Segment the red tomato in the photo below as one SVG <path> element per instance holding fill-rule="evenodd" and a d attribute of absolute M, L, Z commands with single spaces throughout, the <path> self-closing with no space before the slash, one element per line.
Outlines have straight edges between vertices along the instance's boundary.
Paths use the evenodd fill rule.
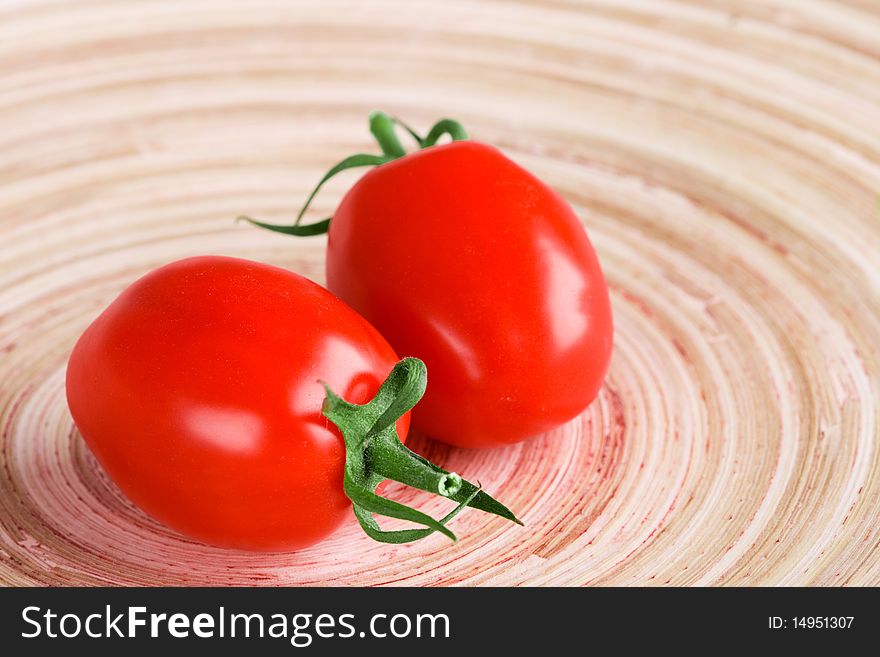
<path fill-rule="evenodd" d="M 395 352 L 368 322 L 320 286 L 287 270 L 245 260 L 223 257 L 198 257 L 172 263 L 144 276 L 129 287 L 96 319 L 77 342 L 67 368 L 67 397 L 74 420 L 97 459 L 127 496 L 146 512 L 184 534 L 215 545 L 260 550 L 286 550 L 311 545 L 333 531 L 352 511 L 342 488 L 345 448 L 338 430 L 321 415 L 325 393 L 319 378 L 350 402 L 363 403 L 371 399 L 397 360 Z M 401 439 L 406 437 L 409 420 L 405 415 L 396 423 Z"/>
<path fill-rule="evenodd" d="M 435 438 L 464 447 L 504 445 L 552 429 L 580 414 L 597 394 L 608 367 L 612 344 L 612 318 L 607 288 L 596 256 L 582 225 L 567 203 L 553 190 L 491 146 L 469 141 L 458 141 L 447 145 L 430 147 L 370 170 L 346 195 L 330 222 L 327 262 L 328 288 L 368 319 L 400 354 L 418 357 L 427 365 L 431 381 L 425 396 L 413 412 L 413 426 Z"/>

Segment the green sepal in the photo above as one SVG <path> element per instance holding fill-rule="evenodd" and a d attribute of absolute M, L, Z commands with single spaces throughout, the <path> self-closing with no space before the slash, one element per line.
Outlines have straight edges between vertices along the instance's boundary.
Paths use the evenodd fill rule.
<path fill-rule="evenodd" d="M 360 405 L 349 403 L 337 395 L 325 384 L 326 396 L 323 406 L 323 415 L 338 427 L 345 441 L 346 455 L 343 485 L 344 491 L 353 503 L 355 515 L 365 532 L 377 541 L 392 543 L 412 542 L 437 531 L 456 541 L 455 534 L 445 525 L 466 507 L 476 508 L 522 524 L 509 509 L 473 484 L 439 467 L 408 449 L 400 442 L 395 423 L 416 404 L 424 393 L 427 383 L 427 371 L 423 362 L 415 358 L 405 358 L 396 365 L 373 399 L 366 404 Z M 374 493 L 379 484 L 386 478 L 445 497 L 458 503 L 457 507 L 439 520 L 410 507 Z M 422 525 L 424 529 L 385 531 L 380 528 L 372 514 L 405 520 Z"/>
<path fill-rule="evenodd" d="M 301 221 L 317 193 L 326 182 L 336 175 L 349 169 L 367 166 L 376 166 L 387 162 L 394 158 L 386 156 L 380 156 L 368 154 L 355 154 L 344 159 L 338 163 L 327 172 L 311 192 L 293 224 L 287 226 L 264 223 L 245 216 L 240 216 L 237 220 L 243 220 L 262 228 L 285 234 L 300 236 L 312 236 L 326 233 L 329 229 L 331 218 L 326 218 L 313 224 L 301 225 Z"/>
<path fill-rule="evenodd" d="M 332 167 L 321 179 L 309 195 L 292 225 L 280 225 L 265 223 L 246 216 L 239 216 L 237 220 L 243 220 L 261 228 L 280 233 L 302 237 L 324 234 L 328 232 L 332 216 L 308 225 L 301 225 L 301 221 L 318 192 L 326 182 L 338 174 L 349 169 L 370 166 L 379 166 L 405 156 L 406 152 L 398 139 L 395 128 L 400 125 L 418 144 L 421 150 L 435 145 L 440 138 L 448 134 L 453 141 L 468 140 L 468 134 L 461 124 L 451 119 L 442 119 L 435 123 L 424 138 L 400 120 L 382 111 L 372 111 L 369 116 L 370 131 L 382 151 L 381 155 L 359 153 L 347 157 Z"/>

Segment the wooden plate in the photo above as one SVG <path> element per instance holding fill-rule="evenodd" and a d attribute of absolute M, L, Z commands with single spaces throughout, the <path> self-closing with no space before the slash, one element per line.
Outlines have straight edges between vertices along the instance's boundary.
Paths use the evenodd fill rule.
<path fill-rule="evenodd" d="M 0 10 L 0 581 L 9 584 L 394 584 L 423 585 L 880 584 L 880 204 L 880 7 L 871 2 L 600 1 L 478 2 L 333 1 L 320 3 L 216 0 L 207 2 L 10 2 Z M 218 253 L 264 260 L 323 281 L 323 238 L 297 241 L 232 223 L 242 211 L 279 222 L 289 218 L 328 163 L 369 146 L 365 117 L 372 108 L 385 108 L 421 127 L 446 114 L 460 119 L 476 138 L 494 143 L 560 190 L 582 216 L 608 275 L 616 319 L 616 349 L 607 386 L 586 414 L 557 431 L 509 449 L 471 452 L 415 439 L 428 456 L 481 483 L 525 517 L 524 530 L 470 511 L 455 522 L 463 539 L 454 546 L 441 537 L 398 548 L 371 543 L 352 522 L 319 546 L 292 554 L 264 555 L 221 551 L 185 540 L 141 514 L 107 481 L 74 429 L 63 396 L 64 363 L 78 334 L 126 284 L 153 267 L 187 255 Z M 330 213 L 350 179 L 330 185 L 315 211 Z M 415 493 L 389 487 L 388 493 L 412 502 Z"/>

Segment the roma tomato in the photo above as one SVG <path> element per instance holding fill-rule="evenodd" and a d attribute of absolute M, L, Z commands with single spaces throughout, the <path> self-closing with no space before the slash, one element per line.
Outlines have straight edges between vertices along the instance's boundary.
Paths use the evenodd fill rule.
<path fill-rule="evenodd" d="M 468 141 L 459 124 L 442 120 L 425 139 L 417 137 L 423 149 L 404 156 L 388 116 L 374 113 L 371 127 L 384 151 L 382 156 L 355 155 L 331 170 L 327 177 L 352 166 L 376 165 L 348 191 L 330 221 L 326 268 L 328 288 L 367 318 L 398 352 L 422 358 L 431 373 L 431 386 L 413 414 L 413 426 L 436 439 L 468 448 L 511 444 L 556 427 L 581 413 L 596 396 L 607 370 L 612 348 L 612 316 L 607 288 L 599 262 L 581 222 L 559 194 L 490 145 Z M 304 235 L 323 229 L 327 221 L 309 226 L 279 227 L 253 222 L 282 232 Z M 449 133 L 455 141 L 445 145 L 433 145 L 442 133 Z"/>
<path fill-rule="evenodd" d="M 77 427 L 100 463 L 127 496 L 148 513 L 181 533 L 216 545 L 259 550 L 288 550 L 312 544 L 332 532 L 351 510 L 342 482 L 347 451 L 339 431 L 321 414 L 326 392 L 319 379 L 351 403 L 369 402 L 398 359 L 390 346 L 368 322 L 323 288 L 291 272 L 255 262 L 225 257 L 197 257 L 169 264 L 134 282 L 101 314 L 79 339 L 69 360 L 66 383 L 68 403 Z M 408 414 L 396 421 L 397 432 L 404 438 L 408 427 Z"/>

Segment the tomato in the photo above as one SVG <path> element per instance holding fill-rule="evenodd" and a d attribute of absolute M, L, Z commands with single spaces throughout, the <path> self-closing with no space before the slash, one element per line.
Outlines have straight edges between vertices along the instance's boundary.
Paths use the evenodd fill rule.
<path fill-rule="evenodd" d="M 353 404 L 369 401 L 397 362 L 396 353 L 368 322 L 323 288 L 291 272 L 276 267 L 229 257 L 196 257 L 166 265 L 134 282 L 89 326 L 76 345 L 69 360 L 66 383 L 68 403 L 77 427 L 99 462 L 124 493 L 144 511 L 183 534 L 215 545 L 258 550 L 287 550 L 310 545 L 332 532 L 352 511 L 342 486 L 346 450 L 338 429 L 321 414 L 325 393 L 319 379 Z M 405 438 L 409 421 L 405 414 L 396 423 L 397 433 Z"/>
<path fill-rule="evenodd" d="M 431 385 L 412 415 L 413 427 L 432 437 L 458 446 L 481 447 L 509 444 L 552 429 L 580 414 L 596 396 L 607 370 L 612 349 L 612 318 L 608 292 L 600 265 L 581 222 L 560 195 L 491 146 L 469 141 L 456 141 L 450 144 L 430 147 L 383 164 L 365 174 L 345 196 L 330 222 L 326 267 L 328 288 L 368 319 L 398 352 L 423 359 L 431 375 Z"/>

